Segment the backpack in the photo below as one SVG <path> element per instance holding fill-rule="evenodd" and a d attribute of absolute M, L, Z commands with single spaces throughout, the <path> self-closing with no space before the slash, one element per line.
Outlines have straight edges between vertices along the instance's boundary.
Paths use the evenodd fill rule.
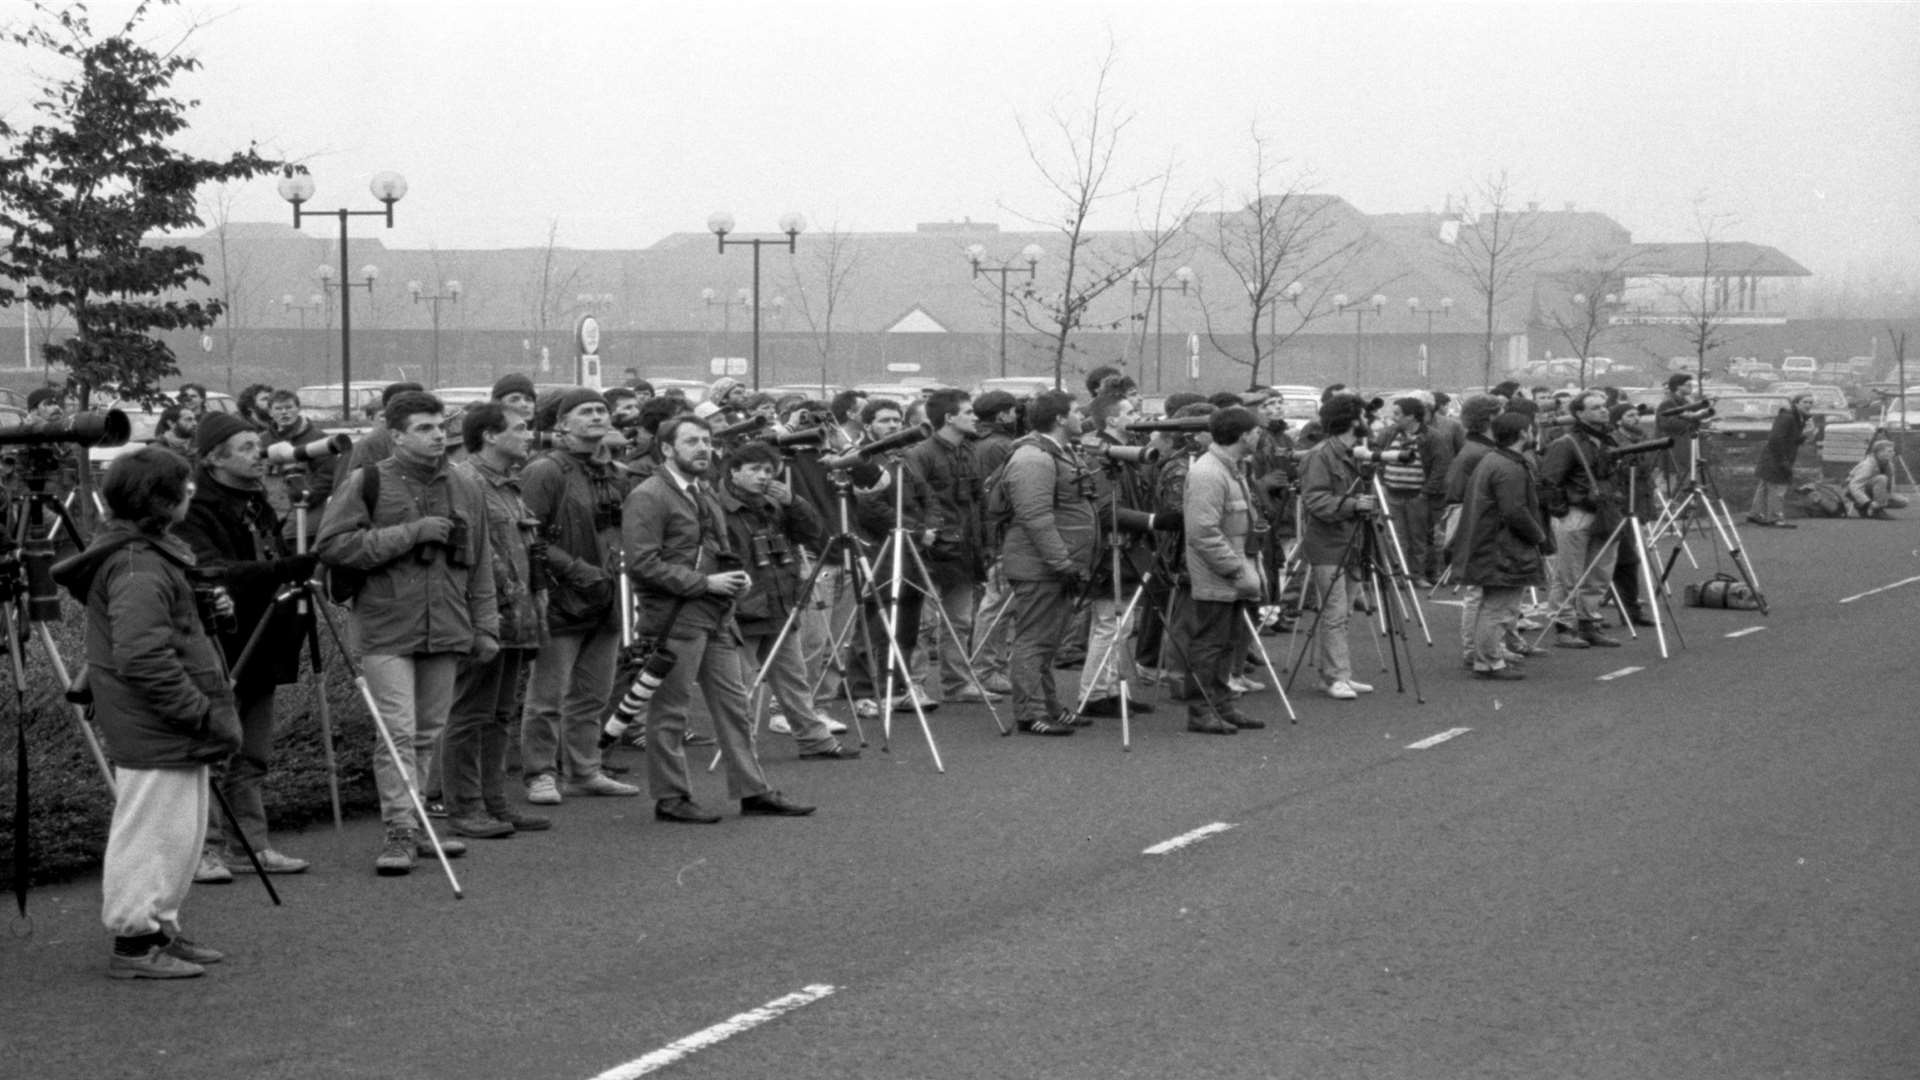
<path fill-rule="evenodd" d="M 983 484 L 982 519 L 985 540 L 989 551 L 998 551 L 1014 521 L 1014 509 L 1006 480 L 1006 475 L 1015 453 L 1023 445 L 1039 445 L 1024 437 L 1015 442 L 1006 459 L 988 477 Z M 1047 452 L 1057 471 L 1058 463 L 1051 451 Z"/>
<path fill-rule="evenodd" d="M 1752 589 L 1743 582 L 1725 573 L 1717 573 L 1712 579 L 1697 585 L 1686 585 L 1684 592 L 1685 606 L 1715 609 L 1750 610 L 1759 609 L 1760 603 Z"/>
<path fill-rule="evenodd" d="M 365 584 L 368 574 L 366 570 L 329 564 L 325 568 L 324 578 L 326 598 L 333 603 L 343 605 L 351 603 Z M 380 490 L 380 474 L 376 463 L 361 467 L 356 471 L 362 474 L 362 495 L 370 525 L 374 516 Z"/>
<path fill-rule="evenodd" d="M 1810 516 L 1832 518 L 1847 517 L 1847 500 L 1843 489 L 1837 485 L 1826 482 L 1816 482 L 1804 486 L 1799 489 L 1804 498 L 1804 506 Z"/>

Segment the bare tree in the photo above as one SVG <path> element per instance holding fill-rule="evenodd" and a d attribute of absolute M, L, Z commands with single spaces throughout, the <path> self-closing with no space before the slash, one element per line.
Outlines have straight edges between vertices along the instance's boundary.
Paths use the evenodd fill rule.
<path fill-rule="evenodd" d="M 239 333 L 250 321 L 255 305 L 253 283 L 256 279 L 252 255 L 254 245 L 235 242 L 231 234 L 233 208 L 240 194 L 238 187 L 230 182 L 212 187 L 206 197 L 206 212 L 213 224 L 215 286 L 223 308 L 219 324 L 222 347 L 226 362 L 226 393 L 234 393 L 234 374 Z"/>
<path fill-rule="evenodd" d="M 1505 169 L 1479 184 L 1474 192 L 1461 199 L 1458 218 L 1444 224 L 1441 239 L 1452 247 L 1457 263 L 1467 275 L 1472 292 L 1480 299 L 1484 314 L 1483 381 L 1491 384 L 1495 359 L 1494 345 L 1498 305 L 1526 283 L 1543 258 L 1548 239 L 1534 215 L 1516 205 L 1513 188 Z"/>
<path fill-rule="evenodd" d="M 1582 266 L 1554 275 L 1551 280 L 1559 293 L 1549 310 L 1548 319 L 1579 359 L 1579 387 L 1585 389 L 1594 351 L 1599 340 L 1613 330 L 1613 316 L 1618 310 L 1632 256 L 1628 251 L 1594 253 Z"/>
<path fill-rule="evenodd" d="M 802 274 L 802 262 L 798 259 L 790 260 L 789 268 L 801 315 L 813 336 L 813 342 L 819 358 L 820 380 L 824 392 L 834 354 L 834 319 L 851 280 L 860 266 L 862 251 L 857 239 L 837 223 L 806 245 L 811 274 Z"/>
<path fill-rule="evenodd" d="M 557 245 L 558 217 L 550 220 L 548 236 L 537 265 L 525 286 L 525 315 L 531 351 L 551 348 L 550 335 L 555 327 L 564 325 L 578 306 L 576 299 L 583 284 L 583 267 L 576 261 L 569 267 L 562 264 L 562 252 Z"/>
<path fill-rule="evenodd" d="M 1736 222 L 1732 215 L 1709 210 L 1707 196 L 1703 193 L 1695 199 L 1696 232 L 1700 239 L 1698 288 L 1693 287 L 1693 277 L 1669 279 L 1665 292 L 1677 305 L 1684 320 L 1680 326 L 1681 335 L 1695 355 L 1695 377 L 1705 381 L 1707 354 L 1726 347 L 1734 339 L 1729 330 L 1731 316 L 1740 302 L 1728 284 L 1731 278 L 1753 267 L 1730 265 L 1726 249 L 1718 245 L 1726 230 Z"/>
<path fill-rule="evenodd" d="M 1035 290 L 1018 295 L 1022 320 L 1051 340 L 1054 386 L 1062 386 L 1067 352 L 1076 348 L 1071 335 L 1082 329 L 1117 329 L 1128 322 L 1131 315 L 1098 324 L 1087 321 L 1090 306 L 1108 291 L 1128 280 L 1133 271 L 1152 264 L 1167 246 L 1183 235 L 1192 207 L 1170 214 L 1157 212 L 1154 226 L 1125 244 L 1098 241 L 1089 224 L 1094 214 L 1117 199 L 1137 198 L 1157 185 L 1163 193 L 1155 200 L 1164 212 L 1164 191 L 1172 182 L 1171 170 L 1130 184 L 1115 180 L 1115 157 L 1134 114 L 1113 104 L 1109 84 L 1117 58 L 1112 41 L 1099 66 L 1091 97 L 1085 109 L 1070 113 L 1050 108 L 1045 129 L 1038 133 L 1023 119 L 1016 118 L 1027 154 L 1052 192 L 1065 204 L 1053 212 L 1037 216 L 1009 211 L 1060 235 L 1062 257 L 1056 261 L 1049 250 L 1048 267 L 1060 266 L 1058 291 Z"/>
<path fill-rule="evenodd" d="M 1332 309 L 1333 284 L 1372 240 L 1367 232 L 1342 228 L 1338 198 L 1308 194 L 1309 175 L 1304 170 L 1281 179 L 1269 139 L 1253 128 L 1253 184 L 1233 198 L 1221 193 L 1221 211 L 1203 242 L 1221 258 L 1238 290 L 1201 291 L 1201 308 L 1209 343 L 1230 360 L 1250 368 L 1249 386 L 1261 385 L 1262 366 L 1287 341 Z M 1240 202 L 1242 209 L 1228 210 L 1232 201 Z"/>

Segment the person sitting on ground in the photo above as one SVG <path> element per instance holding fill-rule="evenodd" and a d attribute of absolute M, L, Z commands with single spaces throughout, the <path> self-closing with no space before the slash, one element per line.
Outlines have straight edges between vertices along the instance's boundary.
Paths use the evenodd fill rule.
<path fill-rule="evenodd" d="M 1894 443 L 1885 439 L 1877 439 L 1871 445 L 1868 454 L 1851 469 L 1846 482 L 1846 495 L 1853 510 L 1863 518 L 1890 519 L 1888 508 L 1901 509 L 1908 506 L 1908 499 L 1894 492 Z"/>

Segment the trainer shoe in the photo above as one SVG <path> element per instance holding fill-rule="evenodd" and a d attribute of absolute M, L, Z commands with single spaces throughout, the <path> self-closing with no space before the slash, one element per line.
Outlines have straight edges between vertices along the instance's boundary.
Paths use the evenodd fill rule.
<path fill-rule="evenodd" d="M 792 729 L 786 716 L 778 711 L 770 715 L 767 725 L 768 730 L 773 733 L 784 735 L 792 735 Z"/>
<path fill-rule="evenodd" d="M 443 820 L 449 818 L 449 812 L 446 804 L 440 797 L 430 797 L 424 801 L 427 816 L 437 820 Z"/>
<path fill-rule="evenodd" d="M 540 805 L 558 805 L 562 803 L 563 798 L 554 775 L 543 773 L 528 780 L 526 784 L 526 801 L 531 804 Z"/>
<path fill-rule="evenodd" d="M 192 879 L 193 884 L 221 884 L 233 882 L 234 878 L 231 870 L 212 847 L 204 847 Z M 180 977 L 178 976 L 160 976 L 164 977 Z"/>
<path fill-rule="evenodd" d="M 849 730 L 846 724 L 825 713 L 821 713 L 817 715 L 817 721 L 824 725 L 829 733 L 836 735 L 844 734 Z"/>
<path fill-rule="evenodd" d="M 982 684 L 988 693 L 1002 696 L 1009 695 L 1013 692 L 1012 684 L 1006 676 L 997 675 L 988 677 Z"/>
<path fill-rule="evenodd" d="M 107 973 L 108 977 L 118 979 L 148 978 L 153 979 L 175 979 L 196 977 L 205 974 L 205 967 L 169 954 L 164 946 L 154 945 L 142 954 L 130 956 L 116 952 L 111 955 Z"/>
<path fill-rule="evenodd" d="M 880 706 L 875 699 L 863 698 L 856 701 L 855 708 L 856 715 L 861 719 L 878 719 L 881 714 Z"/>
<path fill-rule="evenodd" d="M 913 712 L 917 702 L 921 712 L 929 712 L 939 708 L 940 702 L 931 699 L 917 687 L 909 686 L 906 692 L 895 698 L 893 704 L 893 712 Z"/>
<path fill-rule="evenodd" d="M 1226 681 L 1230 690 L 1244 694 L 1261 692 L 1266 689 L 1266 685 L 1243 675 L 1233 675 Z"/>
<path fill-rule="evenodd" d="M 309 861 L 285 855 L 272 849 L 261 849 L 255 853 L 261 868 L 266 874 L 285 875 L 304 873 L 311 866 Z M 242 873 L 254 873 L 254 864 L 241 853 L 235 858 L 229 858 L 229 869 Z"/>
<path fill-rule="evenodd" d="M 567 782 L 562 789 L 565 796 L 586 796 L 631 797 L 638 795 L 640 789 L 636 786 L 617 781 L 602 774 L 597 774 L 587 779 Z"/>
<path fill-rule="evenodd" d="M 1061 723 L 1057 721 L 1037 720 L 1033 721 L 1022 721 L 1017 724 L 1019 730 L 1025 733 L 1042 736 L 1070 736 L 1075 734 L 1075 729 L 1071 725 Z"/>
<path fill-rule="evenodd" d="M 466 838 L 489 839 L 504 838 L 512 836 L 516 830 L 515 826 L 483 812 L 476 812 L 469 814 L 464 814 L 450 819 L 449 828 L 455 833 Z"/>
<path fill-rule="evenodd" d="M 375 861 L 376 873 L 385 876 L 398 876 L 410 873 L 415 863 L 416 840 L 414 830 L 409 828 L 389 826 L 386 831 L 384 844 Z"/>
<path fill-rule="evenodd" d="M 162 951 L 173 957 L 191 964 L 204 966 L 219 963 L 225 959 L 225 954 L 217 950 L 193 941 L 182 935 L 175 934 Z"/>
<path fill-rule="evenodd" d="M 1361 694 L 1372 693 L 1375 689 L 1373 685 L 1365 683 L 1350 677 L 1345 682 L 1354 690 Z"/>
<path fill-rule="evenodd" d="M 1348 681 L 1342 680 L 1333 682 L 1325 688 L 1325 692 L 1328 696 L 1337 700 L 1356 700 L 1359 692 Z"/>
<path fill-rule="evenodd" d="M 787 798 L 780 791 L 768 791 L 763 793 L 746 797 L 740 800 L 740 811 L 742 816 L 779 816 L 794 817 L 811 815 L 817 810 L 815 806 L 796 803 Z"/>

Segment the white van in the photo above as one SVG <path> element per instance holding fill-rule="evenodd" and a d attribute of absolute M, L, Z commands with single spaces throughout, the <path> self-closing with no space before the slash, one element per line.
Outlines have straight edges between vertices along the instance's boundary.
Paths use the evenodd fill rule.
<path fill-rule="evenodd" d="M 1780 370 L 1783 380 L 1806 379 L 1818 373 L 1819 365 L 1816 358 L 1808 356 L 1787 356 L 1781 361 Z"/>

